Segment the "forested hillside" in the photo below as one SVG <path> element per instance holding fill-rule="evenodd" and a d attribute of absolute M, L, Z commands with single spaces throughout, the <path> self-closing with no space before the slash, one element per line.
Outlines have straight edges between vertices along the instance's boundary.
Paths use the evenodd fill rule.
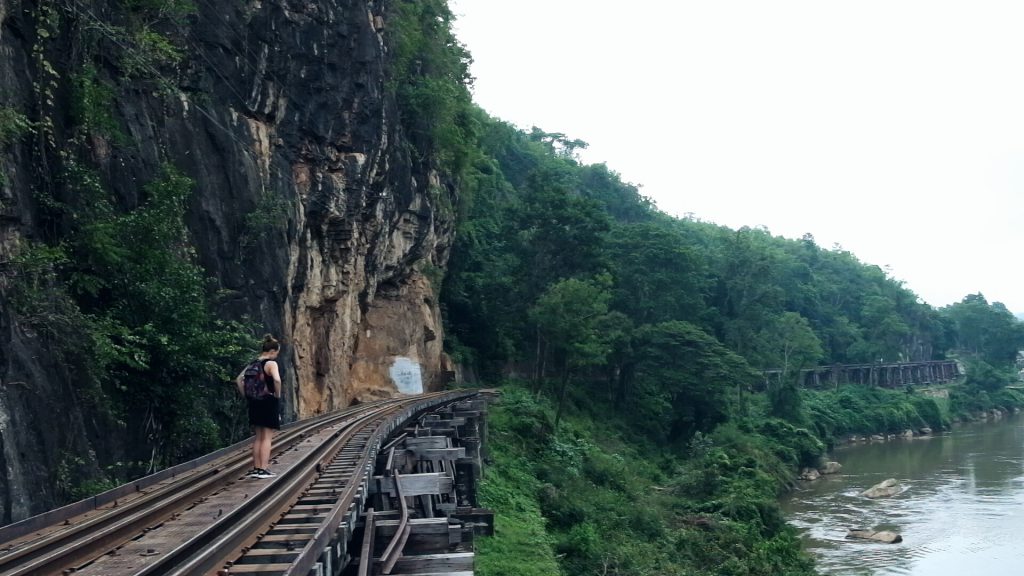
<path fill-rule="evenodd" d="M 732 230 L 709 222 L 669 217 L 604 165 L 581 165 L 572 154 L 582 143 L 535 129 L 527 133 L 477 111 L 480 156 L 466 173 L 465 205 L 443 294 L 450 346 L 459 361 L 478 369 L 484 378 L 514 373 L 534 379 L 553 378 L 570 387 L 577 380 L 599 380 L 615 398 L 646 405 L 676 394 L 651 381 L 658 354 L 675 355 L 684 344 L 694 356 L 690 366 L 706 361 L 738 385 L 750 385 L 764 369 L 783 369 L 789 373 L 816 364 L 891 362 L 942 359 L 958 353 L 1004 367 L 1014 360 L 1023 340 L 1021 325 L 1006 308 L 974 294 L 942 311 L 931 307 L 878 266 L 864 263 L 840 247 L 820 248 L 809 234 L 800 239 L 781 238 L 763 229 Z M 692 405 L 696 391 L 678 398 L 680 405 Z"/>
<path fill-rule="evenodd" d="M 447 348 L 469 379 L 489 384 L 503 383 L 507 400 L 494 411 L 494 464 L 484 488 L 487 503 L 499 510 L 498 536 L 483 543 L 482 574 L 811 574 L 813 567 L 779 513 L 775 498 L 791 486 L 800 467 L 817 465 L 825 448 L 844 434 L 945 427 L 977 410 L 1022 405 L 1024 398 L 1003 386 L 1017 378 L 1012 365 L 1024 343 L 1024 327 L 1005 307 L 976 294 L 942 310 L 926 304 L 886 271 L 839 247 L 820 247 L 811 235 L 789 240 L 755 228 L 731 229 L 698 219 L 670 217 L 607 166 L 581 164 L 576 153 L 587 144 L 562 133 L 518 129 L 466 103 L 462 146 L 457 235 L 441 293 Z M 913 392 L 850 387 L 826 391 L 801 391 L 796 382 L 800 369 L 816 365 L 916 361 L 952 358 L 968 366 L 967 381 L 951 387 L 949 400 L 941 403 Z M 782 378 L 761 394 L 764 369 L 782 370 Z M 701 190 L 677 190 L 684 196 Z"/>
<path fill-rule="evenodd" d="M 535 128 L 527 133 L 474 109 L 479 144 L 465 172 L 460 222 L 442 296 L 449 350 L 466 370 L 484 382 L 512 381 L 508 407 L 499 409 L 495 476 L 487 487 L 496 506 L 518 510 L 505 520 L 530 541 L 543 533 L 549 540 L 551 564 L 536 573 L 547 573 L 556 563 L 566 574 L 605 573 L 797 574 L 812 570 L 791 532 L 780 519 L 773 498 L 791 484 L 800 466 L 816 465 L 825 446 L 844 434 L 944 427 L 975 410 L 1019 406 L 1024 398 L 1002 387 L 1016 378 L 1012 366 L 1024 341 L 1023 325 L 1004 307 L 976 294 L 942 310 L 929 306 L 883 270 L 838 247 L 822 248 L 809 236 L 788 240 L 761 229 L 733 230 L 707 222 L 670 217 L 604 165 L 582 165 L 573 153 L 584 143 Z M 907 393 L 872 390 L 801 391 L 796 384 L 799 370 L 813 365 L 911 361 L 956 358 L 968 365 L 968 377 L 945 404 Z M 488 551 L 485 574 L 514 574 L 515 547 L 499 538 Z M 759 395 L 765 369 L 782 369 L 782 382 Z M 659 511 L 642 519 L 616 516 L 636 507 Z M 703 571 L 711 557 L 728 560 L 728 568 Z M 521 509 L 524 501 L 536 503 L 533 518 Z"/>

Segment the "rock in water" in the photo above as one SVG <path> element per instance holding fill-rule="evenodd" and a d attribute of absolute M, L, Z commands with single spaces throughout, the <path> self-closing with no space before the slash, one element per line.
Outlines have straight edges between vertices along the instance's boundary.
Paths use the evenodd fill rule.
<path fill-rule="evenodd" d="M 902 538 L 899 534 L 889 531 L 854 530 L 849 530 L 846 538 L 850 539 L 875 541 L 885 543 L 898 543 L 902 542 Z"/>
<path fill-rule="evenodd" d="M 830 461 L 825 463 L 823 467 L 819 469 L 820 473 L 825 475 L 838 473 L 841 470 L 842 466 L 839 462 Z"/>
<path fill-rule="evenodd" d="M 820 476 L 818 470 L 811 468 L 804 468 L 801 473 L 800 476 L 801 479 L 807 481 L 812 481 L 817 480 Z"/>
<path fill-rule="evenodd" d="M 862 492 L 861 495 L 870 498 L 877 498 L 890 497 L 900 492 L 900 487 L 897 480 L 890 478 Z"/>

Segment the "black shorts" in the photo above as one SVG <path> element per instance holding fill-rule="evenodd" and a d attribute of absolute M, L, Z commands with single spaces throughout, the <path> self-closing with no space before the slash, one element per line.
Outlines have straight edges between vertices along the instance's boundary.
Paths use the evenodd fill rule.
<path fill-rule="evenodd" d="M 280 428 L 279 401 L 277 397 L 271 395 L 258 399 L 247 399 L 249 422 L 251 426 L 259 426 L 276 430 Z"/>

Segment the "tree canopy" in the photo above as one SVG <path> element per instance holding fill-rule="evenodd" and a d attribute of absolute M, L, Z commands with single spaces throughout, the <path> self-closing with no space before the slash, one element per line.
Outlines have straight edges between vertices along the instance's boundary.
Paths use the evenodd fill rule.
<path fill-rule="evenodd" d="M 651 433 L 663 438 L 690 435 L 724 419 L 737 395 L 721 391 L 749 387 L 750 375 L 769 370 L 782 370 L 778 415 L 793 411 L 798 370 L 820 364 L 894 362 L 973 357 L 1004 368 L 1024 346 L 1024 325 L 1003 306 L 976 294 L 942 310 L 933 308 L 878 266 L 863 263 L 842 247 L 821 248 L 810 234 L 796 240 L 777 236 L 762 228 L 731 229 L 692 218 L 674 218 L 659 211 L 653 202 L 603 164 L 582 166 L 574 152 L 586 144 L 558 132 L 522 131 L 477 109 L 474 113 L 476 160 L 460 174 L 465 198 L 442 295 L 450 352 L 486 377 L 504 375 L 510 366 L 530 366 L 536 379 L 551 378 L 553 393 L 562 399 L 568 382 L 620 400 L 652 419 Z"/>

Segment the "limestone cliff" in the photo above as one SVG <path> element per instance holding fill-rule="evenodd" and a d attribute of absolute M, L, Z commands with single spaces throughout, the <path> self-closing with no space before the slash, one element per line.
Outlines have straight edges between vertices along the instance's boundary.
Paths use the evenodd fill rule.
<path fill-rule="evenodd" d="M 168 33 L 183 56 L 170 68 L 140 57 L 131 63 L 147 81 L 120 84 L 107 111 L 118 127 L 117 139 L 98 130 L 90 135 L 88 160 L 126 206 L 138 201 L 139 183 L 151 180 L 162 162 L 171 162 L 196 182 L 185 216 L 199 262 L 222 289 L 221 316 L 251 319 L 283 338 L 286 412 L 299 418 L 405 390 L 442 385 L 442 329 L 433 279 L 446 264 L 454 225 L 455 186 L 404 137 L 387 84 L 386 5 L 366 0 L 251 0 L 232 2 L 197 1 Z M 65 363 L 47 353 L 45 340 L 23 326 L 2 299 L 5 279 L 0 276 L 0 524 L 37 512 L 52 504 L 53 465 L 68 451 L 90 461 L 113 442 L 90 415 L 77 412 Z M 115 18 L 119 2 L 0 0 L 0 109 L 20 110 L 34 123 L 51 116 L 58 149 L 65 109 L 71 108 L 68 64 L 80 48 L 69 38 L 88 35 L 102 49 L 134 54 Z M 32 151 L 42 136 L 0 139 L 0 273 L 21 239 L 37 234 L 36 190 L 56 178 Z M 273 216 L 254 234 L 252 214 Z M 45 46 L 46 66 L 40 66 L 40 46 Z"/>

